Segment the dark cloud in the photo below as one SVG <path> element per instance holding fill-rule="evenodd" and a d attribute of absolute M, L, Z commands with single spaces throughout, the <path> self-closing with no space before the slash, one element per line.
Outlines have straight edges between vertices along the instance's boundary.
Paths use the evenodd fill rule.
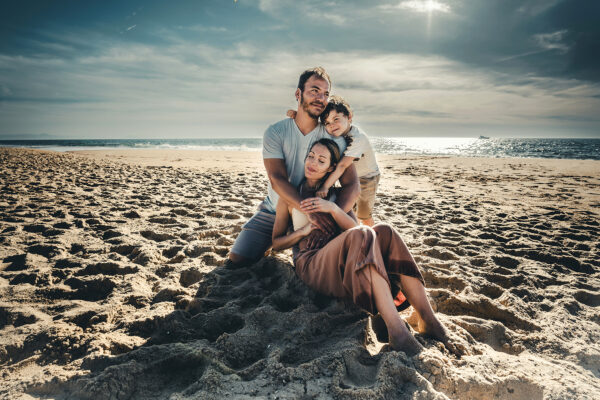
<path fill-rule="evenodd" d="M 439 0 L 448 6 L 449 12 L 420 13 L 405 7 L 397 7 L 401 0 L 376 2 L 348 1 L 254 1 L 234 2 L 212 0 L 200 2 L 185 0 L 174 5 L 159 1 L 98 2 L 64 1 L 40 1 L 8 2 L 0 20 L 0 50 L 5 54 L 45 52 L 66 57 L 70 54 L 92 53 L 102 47 L 102 40 L 132 41 L 155 45 L 168 44 L 170 38 L 160 34 L 166 28 L 176 35 L 177 27 L 182 28 L 180 35 L 186 40 L 208 41 L 227 49 L 242 41 L 272 48 L 292 49 L 301 52 L 313 50 L 338 51 L 345 48 L 377 52 L 395 52 L 442 56 L 477 67 L 519 75 L 530 74 L 558 77 L 562 76 L 596 81 L 600 79 L 600 2 L 585 0 Z M 87 42 L 75 40 L 78 32 L 94 33 L 93 40 Z M 63 46 L 63 50 L 44 47 L 43 42 Z M 284 26 L 274 32 L 264 28 L 270 26 Z M 65 33 L 52 37 L 48 32 Z M 135 24 L 135 29 L 126 30 Z"/>
<path fill-rule="evenodd" d="M 572 122 L 576 122 L 580 123 L 585 122 L 598 122 L 600 121 L 600 117 L 587 116 L 575 115 L 554 115 L 550 116 L 545 116 L 544 118 L 552 120 L 567 121 Z"/>
<path fill-rule="evenodd" d="M 437 118 L 448 118 L 452 117 L 452 115 L 448 113 L 438 112 L 429 111 L 425 110 L 408 110 L 406 111 L 400 112 L 401 115 L 416 116 L 420 117 Z"/>
<path fill-rule="evenodd" d="M 500 0 L 467 0 L 451 2 L 453 15 L 440 14 L 432 15 L 431 30 L 427 45 L 413 36 L 403 35 L 408 40 L 414 40 L 423 46 L 417 51 L 443 55 L 451 59 L 489 70 L 510 73 L 520 76 L 531 74 L 543 76 L 598 80 L 600 72 L 599 64 L 600 56 L 598 49 L 600 34 L 600 26 L 597 22 L 600 15 L 600 2 L 592 1 L 573 1 L 543 2 Z M 415 31 L 413 26 L 405 30 Z"/>
<path fill-rule="evenodd" d="M 341 90 L 364 90 L 377 93 L 382 92 L 404 92 L 413 90 L 430 89 L 432 88 L 432 84 L 429 82 L 424 82 L 420 84 L 396 84 L 381 86 L 379 87 L 374 85 L 367 82 L 360 83 L 356 82 L 350 82 L 342 81 L 338 82 L 334 81 L 334 91 Z"/>
<path fill-rule="evenodd" d="M 600 23 L 600 2 L 585 0 L 439 0 L 449 6 L 450 12 L 433 11 L 429 14 L 415 11 L 405 7 L 397 7 L 399 0 L 377 3 L 356 1 L 320 3 L 308 1 L 297 7 L 292 3 L 286 3 L 288 8 L 280 6 L 270 11 L 276 18 L 284 20 L 291 32 L 301 28 L 304 34 L 293 38 L 284 34 L 281 38 L 288 46 L 305 49 L 318 48 L 335 51 L 345 48 L 369 51 L 408 53 L 423 55 L 440 55 L 471 66 L 521 76 L 528 74 L 552 77 L 565 77 L 597 81 L 600 77 Z M 310 19 L 297 18 L 304 12 L 312 6 L 315 11 Z M 333 24 L 327 16 L 333 14 L 345 22 L 340 25 Z"/>
<path fill-rule="evenodd" d="M 38 103 L 61 104 L 67 104 L 90 103 L 98 103 L 106 100 L 95 98 L 74 98 L 52 97 L 28 97 L 6 96 L 0 96 L 0 102 L 11 103 Z"/>

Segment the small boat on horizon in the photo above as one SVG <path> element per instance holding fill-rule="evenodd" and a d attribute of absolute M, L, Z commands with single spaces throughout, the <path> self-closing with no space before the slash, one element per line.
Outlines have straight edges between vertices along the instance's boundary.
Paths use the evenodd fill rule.
<path fill-rule="evenodd" d="M 491 139 L 489 137 L 481 135 L 480 137 L 479 135 L 479 139 Z"/>

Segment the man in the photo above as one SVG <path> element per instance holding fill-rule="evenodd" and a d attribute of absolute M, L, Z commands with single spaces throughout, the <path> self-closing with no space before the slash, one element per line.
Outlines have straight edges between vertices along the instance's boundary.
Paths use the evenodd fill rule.
<path fill-rule="evenodd" d="M 229 254 L 229 259 L 236 264 L 259 260 L 271 246 L 276 205 L 280 196 L 300 210 L 301 197 L 296 189 L 304 176 L 304 160 L 308 150 L 314 142 L 322 138 L 334 139 L 328 135 L 322 124 L 318 124 L 318 118 L 327 105 L 331 83 L 330 78 L 322 67 L 305 70 L 300 77 L 295 94 L 298 105 L 295 119 L 287 118 L 270 126 L 266 131 L 263 138 L 263 160 L 269 178 L 268 193 L 266 198 L 259 206 L 257 213 L 244 225 Z M 339 179 L 342 189 L 336 201 L 339 207 L 348 212 L 353 206 L 360 192 L 358 180 L 354 166 L 350 166 Z M 320 228 L 309 235 L 309 246 L 317 247 L 333 233 L 333 222 L 326 216 L 319 214 L 309 214 L 308 219 Z M 346 143 L 342 138 L 335 138 L 341 152 L 345 151 Z"/>

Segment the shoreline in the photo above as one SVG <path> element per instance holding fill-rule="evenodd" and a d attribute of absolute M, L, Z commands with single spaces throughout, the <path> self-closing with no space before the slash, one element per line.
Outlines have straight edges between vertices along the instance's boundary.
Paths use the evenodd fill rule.
<path fill-rule="evenodd" d="M 130 152 L 134 153 L 139 152 L 146 152 L 158 154 L 162 152 L 168 153 L 179 152 L 183 154 L 192 155 L 196 153 L 240 153 L 261 154 L 262 148 L 244 149 L 188 149 L 166 148 L 136 148 L 132 147 L 118 148 L 93 147 L 89 148 L 70 150 L 70 147 L 65 147 L 58 150 L 47 148 L 13 147 L 4 147 L 0 143 L 0 148 L 7 149 L 17 149 L 54 152 L 56 153 L 83 154 L 96 157 L 100 154 L 104 154 L 109 157 L 114 158 L 120 155 L 126 158 L 131 155 Z M 412 153 L 390 154 L 376 151 L 377 157 L 401 157 L 410 159 L 424 157 L 443 158 L 447 157 L 466 158 L 503 159 L 551 160 L 593 161 L 600 161 L 600 159 L 588 158 L 567 158 L 545 157 L 510 156 L 498 155 L 472 155 L 420 153 Z"/>
<path fill-rule="evenodd" d="M 202 153 L 213 154 L 219 157 L 225 156 L 231 158 L 235 158 L 238 153 L 242 159 L 248 159 L 257 158 L 262 160 L 262 153 L 261 149 L 255 150 L 189 150 L 167 149 L 112 149 L 110 150 L 87 150 L 67 151 L 64 153 L 84 155 L 97 159 L 107 158 L 112 159 L 120 158 L 123 161 L 131 161 L 137 158 L 163 157 L 167 156 L 167 160 L 171 161 L 175 154 L 179 154 L 184 157 L 203 156 L 205 155 Z M 597 173 L 600 173 L 600 169 L 593 164 L 600 164 L 600 160 L 588 159 L 551 158 L 539 157 L 499 157 L 477 156 L 439 155 L 415 154 L 390 154 L 376 153 L 377 160 L 381 160 L 385 162 L 391 159 L 411 160 L 416 159 L 443 159 L 452 158 L 468 160 L 523 160 L 540 161 L 543 163 L 556 161 L 560 162 L 591 163 L 590 167 Z M 39 150 L 42 151 L 52 151 L 50 150 Z"/>

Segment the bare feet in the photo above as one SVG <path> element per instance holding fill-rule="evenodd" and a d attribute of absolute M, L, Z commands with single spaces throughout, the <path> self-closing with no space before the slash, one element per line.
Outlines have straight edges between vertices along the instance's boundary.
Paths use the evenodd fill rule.
<path fill-rule="evenodd" d="M 402 321 L 402 329 L 388 329 L 389 343 L 391 348 L 397 351 L 401 351 L 405 352 L 408 356 L 412 356 L 419 353 L 423 350 L 422 346 L 407 329 Z"/>
<path fill-rule="evenodd" d="M 376 315 L 371 317 L 371 326 L 376 336 L 378 341 L 382 343 L 387 343 L 389 340 L 388 329 L 383 318 L 380 313 Z"/>
<path fill-rule="evenodd" d="M 464 353 L 451 341 L 446 329 L 438 319 L 434 315 L 431 320 L 427 321 L 420 319 L 418 325 L 419 330 L 423 336 L 431 338 L 440 342 L 452 353 L 459 357 Z"/>
<path fill-rule="evenodd" d="M 409 357 L 416 354 L 423 350 L 422 346 L 414 337 L 410 332 L 409 326 L 402 320 L 400 320 L 400 327 L 394 330 L 388 328 L 380 313 L 371 317 L 371 326 L 379 342 L 384 343 L 389 342 L 389 346 L 394 350 L 399 351 L 404 351 Z"/>

